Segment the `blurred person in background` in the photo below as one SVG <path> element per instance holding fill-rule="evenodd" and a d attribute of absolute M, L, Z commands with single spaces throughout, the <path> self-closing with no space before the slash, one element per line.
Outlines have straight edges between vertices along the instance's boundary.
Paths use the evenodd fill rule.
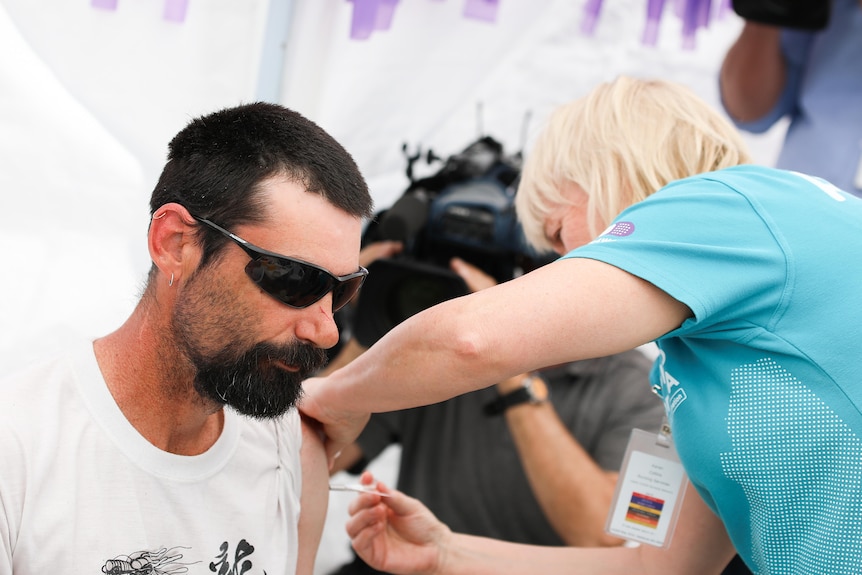
<path fill-rule="evenodd" d="M 754 133 L 764 133 L 784 117 L 790 120 L 776 166 L 780 168 L 795 170 L 824 178 L 844 190 L 862 196 L 862 0 L 791 0 L 763 2 L 758 0 L 737 0 L 734 5 L 740 15 L 747 18 L 739 37 L 727 52 L 720 70 L 720 93 L 724 108 L 739 128 Z"/>

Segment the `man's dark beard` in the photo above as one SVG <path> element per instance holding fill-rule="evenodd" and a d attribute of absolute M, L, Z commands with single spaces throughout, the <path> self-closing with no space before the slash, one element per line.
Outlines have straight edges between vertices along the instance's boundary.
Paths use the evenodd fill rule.
<path fill-rule="evenodd" d="M 284 346 L 278 346 L 267 343 L 259 343 L 244 353 L 238 352 L 233 346 L 223 349 L 215 356 L 205 358 L 196 353 L 192 353 L 192 360 L 197 370 L 195 389 L 204 397 L 223 405 L 229 405 L 241 414 L 261 419 L 278 417 L 296 405 L 301 393 L 301 382 L 312 373 L 324 365 L 327 358 L 324 350 L 305 344 L 296 343 Z M 279 363 L 297 367 L 299 371 L 288 371 L 280 367 Z"/>

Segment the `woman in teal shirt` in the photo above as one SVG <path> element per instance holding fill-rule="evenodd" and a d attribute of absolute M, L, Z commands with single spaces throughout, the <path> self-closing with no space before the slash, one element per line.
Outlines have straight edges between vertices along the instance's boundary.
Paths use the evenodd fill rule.
<path fill-rule="evenodd" d="M 862 353 L 862 306 L 858 294 L 862 279 L 862 201 L 816 177 L 750 165 L 739 134 L 719 113 L 678 85 L 621 78 L 559 109 L 527 158 L 517 198 L 518 213 L 530 243 L 566 254 L 563 258 L 506 284 L 441 304 L 408 320 L 384 337 L 358 361 L 324 379 L 306 381 L 302 410 L 323 423 L 332 455 L 357 432 L 369 413 L 425 404 L 488 385 L 512 374 L 577 359 L 607 355 L 655 340 L 660 352 L 653 371 L 653 387 L 662 397 L 682 464 L 695 488 L 687 491 L 670 545 L 607 549 L 548 548 L 520 546 L 452 533 L 416 501 L 392 490 L 391 497 L 363 493 L 353 504 L 348 529 L 357 552 L 378 569 L 395 573 L 473 574 L 638 573 L 720 573 L 736 550 L 754 574 L 862 573 Z"/>

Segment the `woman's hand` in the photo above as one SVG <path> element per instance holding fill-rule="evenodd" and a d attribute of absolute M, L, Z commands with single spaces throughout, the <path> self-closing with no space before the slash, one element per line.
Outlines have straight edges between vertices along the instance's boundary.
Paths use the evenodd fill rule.
<path fill-rule="evenodd" d="M 417 500 L 374 480 L 370 472 L 364 472 L 360 481 L 366 485 L 374 485 L 375 489 L 385 495 L 366 493 L 360 494 L 349 506 L 350 519 L 345 527 L 351 539 L 353 548 L 364 561 L 376 569 L 401 575 L 414 574 L 428 575 L 441 572 L 444 542 L 452 535 L 450 529 L 436 518 L 427 507 Z"/>
<path fill-rule="evenodd" d="M 297 406 L 302 414 L 316 421 L 320 426 L 320 430 L 324 436 L 324 442 L 329 468 L 333 468 L 335 460 L 344 448 L 353 443 L 367 423 L 370 417 L 370 413 L 360 412 L 334 411 L 328 407 L 332 402 L 325 400 L 328 389 L 326 385 L 328 378 L 324 377 L 315 377 L 303 381 L 303 394 Z"/>

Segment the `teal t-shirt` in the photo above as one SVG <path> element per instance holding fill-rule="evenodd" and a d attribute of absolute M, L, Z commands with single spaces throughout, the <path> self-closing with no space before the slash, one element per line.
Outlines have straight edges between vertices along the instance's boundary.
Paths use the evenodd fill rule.
<path fill-rule="evenodd" d="M 862 274 L 862 201 L 819 179 L 792 172 L 753 166 L 739 166 L 674 182 L 624 212 L 596 240 L 566 255 L 600 260 L 649 281 L 689 307 L 695 316 L 656 342 L 660 350 L 653 372 L 653 384 L 665 403 L 679 454 L 694 486 L 723 521 L 739 553 L 753 571 L 760 574 L 862 574 Z"/>

